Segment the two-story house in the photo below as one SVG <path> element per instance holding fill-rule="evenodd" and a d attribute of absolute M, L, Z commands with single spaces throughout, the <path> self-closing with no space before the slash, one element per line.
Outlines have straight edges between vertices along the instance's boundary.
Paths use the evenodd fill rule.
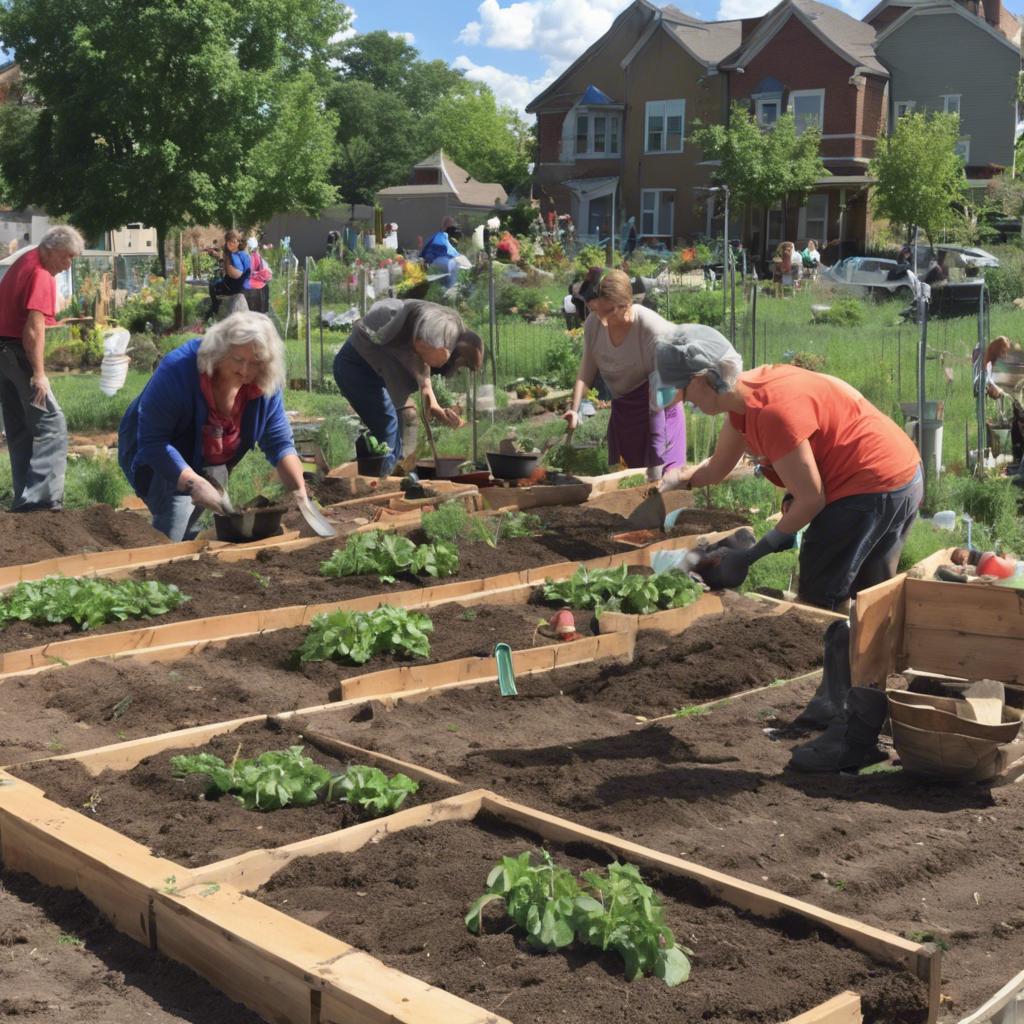
<path fill-rule="evenodd" d="M 768 128 L 784 111 L 794 115 L 798 132 L 814 124 L 821 132 L 821 157 L 828 173 L 798 208 L 752 211 L 743 233 L 753 252 L 770 251 L 783 239 L 801 243 L 814 238 L 821 248 L 830 243 L 829 261 L 864 244 L 870 221 L 868 165 L 880 134 L 886 130 L 888 72 L 874 52 L 875 29 L 835 8 L 812 0 L 784 0 L 764 16 L 742 21 L 742 43 L 718 65 L 728 79 L 730 102 L 746 103 L 761 125 Z"/>
<path fill-rule="evenodd" d="M 909 112 L 944 111 L 960 115 L 959 152 L 965 164 L 968 181 L 981 185 L 1001 169 L 1012 165 L 1016 120 L 1016 102 L 1020 63 L 1020 25 L 998 0 L 988 0 L 980 10 L 977 2 L 960 3 L 955 0 L 882 0 L 864 19 L 877 30 L 874 50 L 891 75 L 889 123 Z"/>
<path fill-rule="evenodd" d="M 533 185 L 543 209 L 571 213 L 580 237 L 604 239 L 633 217 L 641 240 L 668 245 L 706 230 L 705 194 L 700 190 L 710 182 L 710 169 L 687 137 L 693 120 L 716 122 L 725 115 L 725 80 L 717 71 L 716 63 L 740 41 L 740 22 L 704 23 L 670 6 L 659 8 L 645 0 L 636 0 L 617 17 L 611 28 L 526 108 L 538 118 L 538 158 Z"/>

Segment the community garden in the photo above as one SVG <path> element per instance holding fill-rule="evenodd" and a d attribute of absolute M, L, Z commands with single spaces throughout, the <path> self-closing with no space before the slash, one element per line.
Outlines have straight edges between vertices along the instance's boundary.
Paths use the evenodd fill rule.
<path fill-rule="evenodd" d="M 353 471 L 354 422 L 329 373 L 345 333 L 323 317 L 351 304 L 350 273 L 327 264 L 314 271 L 324 285 L 314 310 L 284 283 L 274 299 L 295 380 L 284 398 L 335 539 L 309 537 L 287 516 L 281 534 L 249 543 L 167 542 L 132 504 L 114 454 L 119 418 L 158 358 L 188 335 L 160 333 L 154 310 L 133 309 L 133 338 L 153 362 L 135 367 L 118 395 L 103 397 L 88 363 L 51 377 L 74 439 L 65 513 L 0 514 L 0 788 L 0 1006 L 9 1016 L 48 1022 L 70 1012 L 108 1021 L 463 1022 L 709 1021 L 715 1024 L 926 1024 L 998 1018 L 973 1017 L 1024 965 L 1024 908 L 1019 884 L 1020 787 L 921 779 L 895 757 L 855 774 L 802 776 L 786 769 L 792 747 L 808 735 L 792 723 L 820 682 L 824 631 L 841 616 L 793 603 L 795 553 L 758 562 L 740 592 L 711 593 L 679 566 L 678 553 L 750 529 L 761 535 L 779 510 L 778 491 L 745 472 L 715 489 L 674 495 L 675 527 L 639 535 L 629 518 L 648 494 L 644 475 L 608 466 L 602 401 L 568 444 L 561 415 L 582 344 L 560 312 L 570 267 L 510 280 L 499 266 L 495 356 L 476 383 L 456 376 L 438 398 L 477 415 L 461 429 L 435 428 L 437 454 L 472 461 L 508 441 L 543 452 L 539 474 L 517 487 L 425 480 L 421 498 Z M 1020 705 L 1020 614 L 1013 591 L 901 577 L 869 593 L 854 619 L 854 650 L 880 687 L 901 673 L 1004 680 L 1009 705 Z M 812 287 L 784 299 L 737 300 L 736 342 L 747 363 L 789 361 L 847 379 L 894 419 L 916 397 L 918 326 L 902 320 L 900 303 L 846 303 L 822 323 L 823 293 Z M 928 326 L 927 397 L 945 402 L 942 472 L 932 473 L 925 512 L 954 511 L 954 530 L 916 524 L 901 569 L 967 539 L 977 547 L 1024 552 L 1017 488 L 1006 477 L 967 471 L 975 419 L 970 353 L 979 338 L 975 320 L 937 320 Z M 673 321 L 722 323 L 722 292 L 672 286 L 655 298 Z M 259 453 L 245 459 L 230 483 L 236 505 L 276 488 Z M 1011 283 L 991 308 L 989 334 L 1024 335 Z M 700 461 L 713 449 L 718 424 L 688 411 L 689 458 Z M 491 336 L 481 274 L 458 300 L 487 343 Z M 958 651 L 941 670 L 926 650 Z M 82 336 L 53 338 L 67 352 Z M 482 409 L 480 384 L 496 386 Z"/>

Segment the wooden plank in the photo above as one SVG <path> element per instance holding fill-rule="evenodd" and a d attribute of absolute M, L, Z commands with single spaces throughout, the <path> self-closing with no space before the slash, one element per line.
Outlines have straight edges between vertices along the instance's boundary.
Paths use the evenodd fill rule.
<path fill-rule="evenodd" d="M 874 587 L 860 592 L 853 602 L 850 619 L 851 626 L 850 649 L 852 679 L 854 685 L 884 686 L 886 678 L 903 667 L 902 654 L 904 616 L 904 585 L 907 579 L 901 575 Z"/>
<path fill-rule="evenodd" d="M 856 993 L 847 991 L 808 1011 L 790 1019 L 786 1024 L 862 1024 L 861 999 Z"/>
<path fill-rule="evenodd" d="M 921 579 L 932 579 L 937 568 L 942 565 L 947 565 L 951 563 L 952 553 L 956 548 L 948 547 L 935 552 L 914 564 L 907 572 L 908 578 Z"/>
<path fill-rule="evenodd" d="M 832 611 L 798 601 L 793 601 L 776 598 L 761 594 L 751 592 L 743 594 L 745 598 L 770 605 L 775 608 L 779 615 L 791 610 L 796 610 L 810 617 L 819 619 L 824 622 L 829 623 L 840 620 L 845 620 L 849 617 L 844 613 Z"/>
<path fill-rule="evenodd" d="M 1002 1024 L 1001 1012 L 1015 1003 L 1019 1003 L 1024 992 L 1024 970 L 1013 977 L 977 1010 L 965 1017 L 961 1018 L 958 1024 L 982 1024 L 989 1021 L 998 1021 Z M 1015 1018 L 1011 1015 L 1004 1024 L 1011 1024 Z"/>
<path fill-rule="evenodd" d="M 810 680 L 819 681 L 822 673 L 820 669 L 818 669 L 787 679 L 774 681 L 769 684 L 751 689 L 742 691 L 709 701 L 694 705 L 688 705 L 692 708 L 711 710 L 717 707 L 758 694 L 762 694 L 770 690 Z M 637 716 L 639 721 L 669 721 L 678 717 L 673 713 L 649 719 L 643 716 Z"/>
<path fill-rule="evenodd" d="M 640 632 L 659 631 L 678 634 L 700 619 L 712 615 L 721 614 L 724 609 L 721 599 L 717 594 L 703 593 L 697 601 L 685 607 L 670 609 L 641 616 L 618 612 L 604 612 L 598 617 L 599 629 L 603 632 L 626 632 L 631 630 Z"/>
<path fill-rule="evenodd" d="M 923 579 L 907 579 L 905 586 L 905 627 L 920 626 L 937 629 L 948 629 L 963 635 L 976 635 L 980 644 L 987 637 L 1024 638 L 1024 591 L 1006 587 L 982 584 L 963 585 Z"/>
<path fill-rule="evenodd" d="M 901 667 L 912 668 L 925 674 L 932 670 L 963 676 L 968 679 L 994 679 L 1010 683 L 1024 684 L 1024 638 L 990 637 L 943 628 L 930 628 L 922 626 L 910 626 L 905 633 L 905 652 Z"/>

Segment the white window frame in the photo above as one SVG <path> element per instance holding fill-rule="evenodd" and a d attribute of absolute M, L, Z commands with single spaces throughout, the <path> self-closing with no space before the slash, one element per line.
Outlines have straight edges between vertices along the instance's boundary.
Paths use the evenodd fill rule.
<path fill-rule="evenodd" d="M 970 160 L 970 137 L 962 137 L 954 144 L 954 150 L 961 159 L 965 166 L 969 164 Z"/>
<path fill-rule="evenodd" d="M 644 154 L 653 155 L 670 153 L 677 154 L 685 150 L 686 127 L 685 119 L 686 113 L 686 98 L 650 101 L 645 104 L 644 119 Z M 679 116 L 680 123 L 679 142 L 678 148 L 667 149 L 668 118 Z M 660 118 L 660 146 L 656 149 L 651 148 L 652 139 L 651 122 L 652 118 Z"/>
<path fill-rule="evenodd" d="M 824 133 L 825 95 L 825 88 L 820 89 L 798 90 L 790 91 L 786 110 L 796 118 L 795 103 L 796 98 L 815 97 L 819 99 L 819 113 L 818 130 Z M 801 134 L 803 130 L 798 120 L 796 127 L 797 134 Z"/>
<path fill-rule="evenodd" d="M 955 113 L 959 116 L 961 112 L 961 104 L 962 94 L 945 94 L 941 97 L 943 102 L 943 113 Z M 955 99 L 955 110 L 950 109 L 950 101 Z"/>
<path fill-rule="evenodd" d="M 900 100 L 894 102 L 894 114 L 896 120 L 912 112 L 916 106 L 916 101 L 912 100 Z"/>
<path fill-rule="evenodd" d="M 657 188 L 653 189 L 642 189 L 641 196 L 640 236 L 647 238 L 654 237 L 673 238 L 674 223 L 664 225 L 659 223 L 662 206 L 662 196 L 666 194 L 672 196 L 672 220 L 674 220 L 675 209 L 674 204 L 676 189 L 670 188 Z M 646 216 L 649 212 L 652 216 L 651 230 L 647 230 Z M 649 196 L 653 196 L 653 210 L 647 210 L 647 200 Z"/>
<path fill-rule="evenodd" d="M 809 196 L 799 211 L 797 237 L 805 242 L 809 239 L 813 239 L 818 243 L 819 249 L 824 247 L 827 241 L 829 202 L 828 192 L 823 193 L 815 193 Z M 815 225 L 813 229 L 808 226 L 808 214 L 812 200 L 824 202 L 824 209 L 822 215 L 814 217 L 811 223 Z M 820 230 L 816 226 L 820 222 Z"/>
<path fill-rule="evenodd" d="M 781 94 L 771 94 L 760 97 L 755 97 L 755 115 L 758 125 L 763 128 L 771 128 L 783 111 L 782 99 Z M 776 111 L 774 120 L 770 122 L 764 121 L 763 112 L 766 106 L 774 106 Z"/>
<path fill-rule="evenodd" d="M 577 107 L 574 111 L 573 138 L 574 154 L 577 159 L 603 159 L 618 158 L 621 152 L 622 138 L 622 116 L 620 111 L 604 109 L 600 107 Z M 601 150 L 595 149 L 595 126 L 598 118 L 604 118 L 605 122 L 604 134 L 605 140 L 605 148 Z M 578 148 L 579 140 L 579 118 L 587 118 L 587 148 L 582 151 Z"/>

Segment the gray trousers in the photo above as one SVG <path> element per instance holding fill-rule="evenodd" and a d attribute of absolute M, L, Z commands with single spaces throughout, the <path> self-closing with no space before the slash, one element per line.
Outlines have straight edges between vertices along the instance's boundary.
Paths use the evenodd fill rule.
<path fill-rule="evenodd" d="M 11 464 L 14 499 L 11 511 L 61 508 L 63 500 L 67 457 L 68 436 L 64 414 L 52 394 L 47 396 L 45 411 L 32 405 L 31 367 L 20 343 L 0 340 L 0 401 Z"/>

